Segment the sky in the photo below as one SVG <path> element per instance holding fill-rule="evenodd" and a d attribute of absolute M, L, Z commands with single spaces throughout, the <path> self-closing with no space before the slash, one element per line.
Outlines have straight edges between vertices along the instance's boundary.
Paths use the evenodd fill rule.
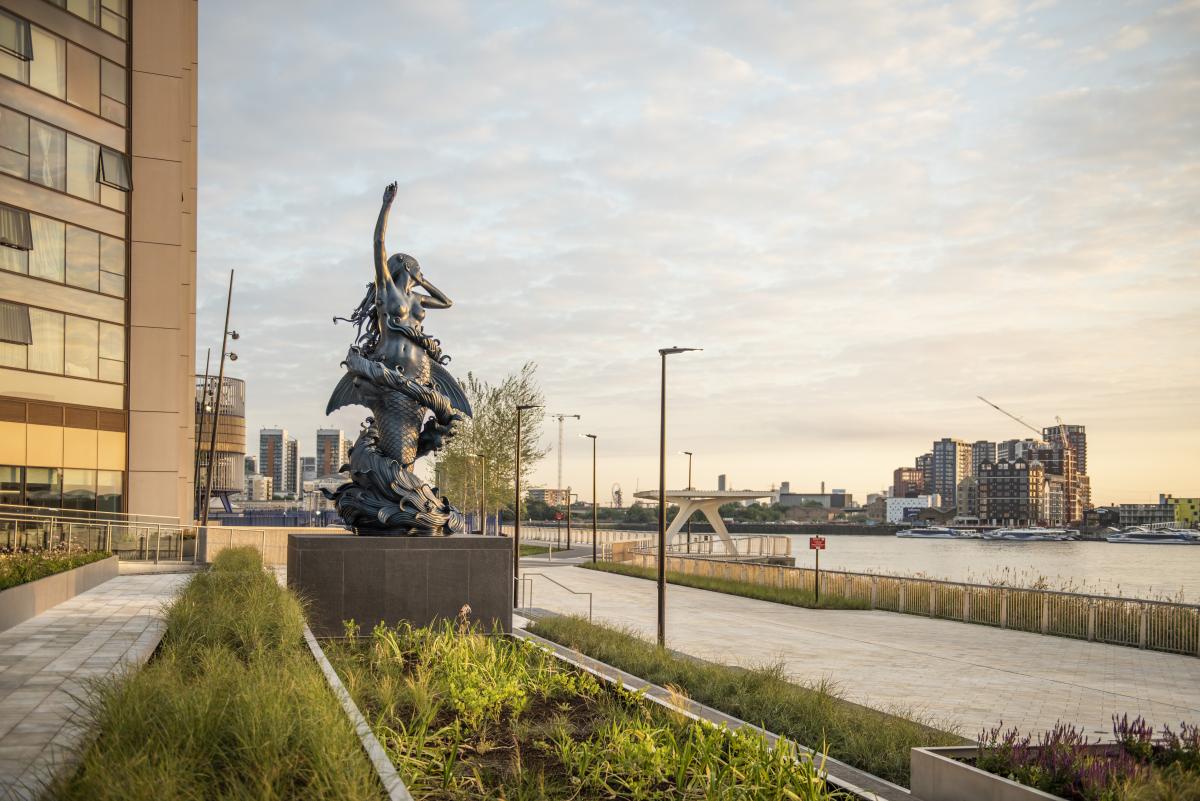
<path fill-rule="evenodd" d="M 208 0 L 200 5 L 198 372 L 208 345 L 218 350 L 228 271 L 236 268 L 232 327 L 241 332 L 230 374 L 246 379 L 250 451 L 262 426 L 285 426 L 311 456 L 318 426 L 356 433 L 367 410 L 356 407 L 323 416 L 353 331 L 331 317 L 352 311 L 372 277 L 371 238 L 383 187 L 398 180 L 387 250 L 412 254 L 455 306 L 428 312 L 425 330 L 442 341 L 452 372 L 497 380 L 533 360 L 551 413 L 580 414 L 566 424 L 563 481 L 591 500 L 590 432 L 598 435 L 599 500 L 657 487 L 660 347 L 703 347 L 668 360 L 668 485 L 686 485 L 687 450 L 695 451 L 695 486 L 714 487 L 720 472 L 738 489 L 839 487 L 862 499 L 941 437 L 1002 440 L 1030 433 L 977 399 L 983 395 L 1038 427 L 1063 421 L 1086 425 L 1094 502 L 1151 502 L 1162 492 L 1200 496 L 1200 26 L 1200 2 L 958 0 L 954 2 L 624 3 L 608 0 L 513 4 Z M 535 484 L 556 485 L 554 449 L 534 473 Z M 557 424 L 548 420 L 543 441 L 557 449 Z"/>

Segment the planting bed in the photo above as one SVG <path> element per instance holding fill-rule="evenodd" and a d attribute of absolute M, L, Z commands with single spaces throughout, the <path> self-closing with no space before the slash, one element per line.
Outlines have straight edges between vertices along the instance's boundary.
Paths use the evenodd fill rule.
<path fill-rule="evenodd" d="M 1200 727 L 1184 723 L 1176 730 L 1164 725 L 1159 731 L 1139 717 L 1133 720 L 1114 717 L 1114 745 L 1089 744 L 1087 738 L 1075 727 L 1062 724 L 1036 738 L 998 727 L 982 733 L 974 764 L 979 769 L 1072 801 L 1200 801 Z"/>
<path fill-rule="evenodd" d="M 661 649 L 629 630 L 616 629 L 573 617 L 544 617 L 530 627 L 531 632 L 659 685 L 679 688 L 694 700 L 812 748 L 826 750 L 830 757 L 899 785 L 908 785 L 910 750 L 915 747 L 961 745 L 967 740 L 915 718 L 908 712 L 894 714 L 864 707 L 841 698 L 834 684 L 825 682 L 807 686 L 788 681 L 779 665 L 750 670 L 705 662 Z"/>
<path fill-rule="evenodd" d="M 531 643 L 502 636 L 485 636 L 465 625 L 415 629 L 403 623 L 394 628 L 379 626 L 367 637 L 349 627 L 345 641 L 327 643 L 324 650 L 416 798 L 593 799 L 788 799 L 802 801 L 847 797 L 825 786 L 818 764 L 786 744 L 772 750 L 761 736 L 735 733 L 670 712 L 622 688 L 603 684 L 587 672 L 577 671 Z"/>
<path fill-rule="evenodd" d="M 59 573 L 74 569 L 110 557 L 110 553 L 103 551 L 87 551 L 55 549 L 39 549 L 35 550 L 0 551 L 0 591 Z"/>
<path fill-rule="evenodd" d="M 383 799 L 383 790 L 349 722 L 303 642 L 303 612 L 295 597 L 264 571 L 260 555 L 252 548 L 224 549 L 214 560 L 212 571 L 195 575 L 167 612 L 167 628 L 156 655 L 142 669 L 107 679 L 90 686 L 86 706 L 91 720 L 75 770 L 59 776 L 46 795 L 47 799 L 134 801 L 168 799 L 280 799 Z"/>

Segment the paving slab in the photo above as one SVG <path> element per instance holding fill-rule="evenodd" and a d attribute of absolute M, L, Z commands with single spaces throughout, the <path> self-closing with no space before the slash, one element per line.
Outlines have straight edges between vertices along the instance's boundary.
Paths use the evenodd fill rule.
<path fill-rule="evenodd" d="M 1046 730 L 1060 720 L 1082 725 L 1092 738 L 1110 736 L 1112 714 L 1142 715 L 1156 725 L 1200 722 L 1200 658 L 879 611 L 812 610 L 668 584 L 667 645 L 673 649 L 716 662 L 746 666 L 782 663 L 789 677 L 803 683 L 833 680 L 850 700 L 880 709 L 921 714 L 950 725 L 969 738 L 1001 722 L 1030 731 Z M 626 626 L 652 639 L 656 632 L 656 587 L 653 581 L 567 566 L 531 565 L 522 559 L 522 572 L 543 572 L 575 591 L 593 592 L 594 620 Z M 536 606 L 564 614 L 587 614 L 587 601 L 535 576 L 532 597 Z"/>
<path fill-rule="evenodd" d="M 80 701 L 89 681 L 129 666 L 144 663 L 155 650 L 163 632 L 163 608 L 190 577 L 183 573 L 127 573 L 120 576 L 5 631 L 0 632 L 0 801 L 36 799 L 47 780 L 69 760 L 83 730 Z"/>

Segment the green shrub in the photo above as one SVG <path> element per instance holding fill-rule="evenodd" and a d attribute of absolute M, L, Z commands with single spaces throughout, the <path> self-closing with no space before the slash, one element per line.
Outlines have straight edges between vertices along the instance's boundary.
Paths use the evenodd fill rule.
<path fill-rule="evenodd" d="M 867 609 L 870 605 L 863 601 L 827 594 L 817 601 L 813 592 L 803 589 L 771 586 L 716 577 L 701 576 L 675 571 L 667 571 L 666 578 L 668 583 L 778 603 L 808 608 L 835 609 Z M 585 562 L 578 566 L 589 569 L 646 579 L 655 579 L 657 575 L 656 569 L 623 563 L 598 561 L 594 563 Z"/>
<path fill-rule="evenodd" d="M 595 801 L 602 799 L 761 799 L 765 801 L 816 801 L 846 797 L 827 788 L 812 760 L 786 746 L 772 750 L 761 736 L 739 734 L 672 713 L 620 687 L 610 686 L 563 663 L 533 644 L 500 636 L 487 637 L 448 625 L 417 630 L 403 623 L 393 630 L 379 625 L 368 639 L 354 636 L 327 651 L 416 798 L 484 798 Z"/>
<path fill-rule="evenodd" d="M 827 746 L 829 756 L 896 783 L 907 785 L 909 774 L 909 752 L 912 747 L 962 744 L 966 740 L 913 717 L 911 713 L 895 714 L 867 708 L 845 700 L 831 682 L 806 686 L 787 681 L 781 664 L 752 670 L 709 663 L 676 655 L 645 640 L 631 630 L 610 628 L 572 617 L 553 617 L 536 621 L 530 631 L 659 685 L 678 688 L 697 701 L 815 749 Z"/>
<path fill-rule="evenodd" d="M 35 550 L 6 553 L 0 553 L 0 591 L 45 577 L 77 568 L 110 557 L 111 553 L 103 551 L 91 551 Z"/>
<path fill-rule="evenodd" d="M 213 560 L 211 566 L 212 570 L 218 572 L 263 571 L 263 563 L 261 553 L 254 547 L 242 546 L 233 548 L 226 548 L 220 551 Z"/>
<path fill-rule="evenodd" d="M 218 555 L 211 572 L 196 574 L 167 612 L 167 629 L 156 656 L 142 669 L 95 683 L 86 704 L 93 718 L 77 771 L 52 785 L 49 798 L 135 801 L 157 799 L 380 799 L 383 792 L 354 732 L 304 644 L 302 608 L 293 595 L 262 570 L 261 560 L 253 549 L 233 549 Z"/>

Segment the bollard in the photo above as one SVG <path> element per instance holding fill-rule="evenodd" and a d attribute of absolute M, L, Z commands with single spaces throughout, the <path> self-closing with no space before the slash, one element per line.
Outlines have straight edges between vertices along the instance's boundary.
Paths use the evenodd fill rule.
<path fill-rule="evenodd" d="M 1007 628 L 1007 618 L 1008 596 L 1007 590 L 1002 588 L 1000 594 L 999 624 L 1001 628 Z"/>

